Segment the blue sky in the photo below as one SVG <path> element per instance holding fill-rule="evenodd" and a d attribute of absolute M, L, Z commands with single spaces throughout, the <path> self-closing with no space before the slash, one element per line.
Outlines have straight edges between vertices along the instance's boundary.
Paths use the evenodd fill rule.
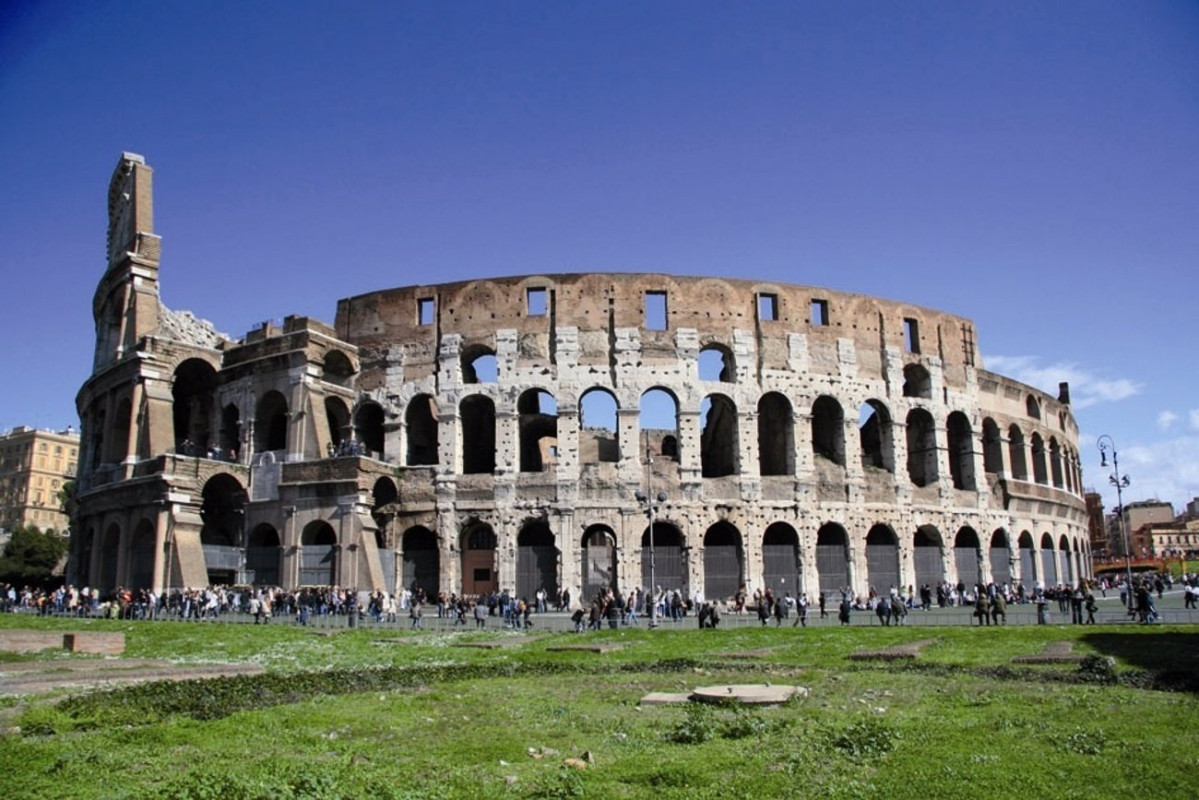
<path fill-rule="evenodd" d="M 106 183 L 122 150 L 142 153 L 155 169 L 156 229 L 165 238 L 160 291 L 169 308 L 190 310 L 233 337 L 292 312 L 332 322 L 337 298 L 388 287 L 513 273 L 638 270 L 734 276 L 824 286 L 916 303 L 974 318 L 985 366 L 1050 391 L 1068 379 L 1083 435 L 1084 480 L 1115 502 L 1093 441 L 1101 432 L 1113 435 L 1132 485 L 1125 500 L 1160 498 L 1180 507 L 1199 493 L 1199 314 L 1191 297 L 1199 251 L 1199 4 L 1192 2 L 598 2 L 594 3 L 16 2 L 0 5 L 0 150 L 6 159 L 0 208 L 0 333 L 3 337 L 0 427 L 77 425 L 73 397 L 91 368 L 91 295 L 104 268 Z"/>

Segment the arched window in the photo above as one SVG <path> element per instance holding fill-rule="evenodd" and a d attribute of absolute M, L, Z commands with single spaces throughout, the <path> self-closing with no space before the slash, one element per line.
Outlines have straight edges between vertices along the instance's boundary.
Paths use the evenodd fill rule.
<path fill-rule="evenodd" d="M 405 419 L 407 446 L 407 465 L 412 466 L 436 465 L 438 461 L 438 417 L 436 403 L 430 395 L 422 394 L 413 398 L 406 408 Z"/>
<path fill-rule="evenodd" d="M 733 353 L 726 347 L 719 344 L 711 344 L 704 347 L 700 352 L 698 358 L 698 374 L 701 381 L 734 382 L 736 374 Z"/>
<path fill-rule="evenodd" d="M 496 465 L 495 443 L 496 431 L 495 403 L 489 398 L 481 395 L 471 395 L 462 400 L 460 406 L 460 439 L 462 447 L 462 474 L 490 474 L 494 472 Z"/>
<path fill-rule="evenodd" d="M 859 438 L 862 464 L 864 468 L 879 469 L 894 473 L 894 455 L 893 428 L 889 411 L 883 403 L 872 398 L 859 407 Z"/>
<path fill-rule="evenodd" d="M 557 405 L 553 395 L 546 391 L 538 389 L 529 389 L 522 393 L 518 400 L 520 447 L 520 472 L 539 472 L 556 463 L 557 457 Z"/>
<path fill-rule="evenodd" d="M 385 442 L 384 429 L 385 415 L 382 407 L 379 403 L 371 401 L 364 401 L 359 406 L 356 412 L 354 422 L 355 437 L 357 441 L 366 452 L 362 454 L 381 460 L 385 460 Z"/>
<path fill-rule="evenodd" d="M 947 429 L 948 451 L 951 479 L 955 489 L 974 490 L 976 486 L 974 467 L 973 432 L 969 421 L 964 413 L 955 411 L 950 414 L 947 420 Z"/>
<path fill-rule="evenodd" d="M 996 422 L 992 418 L 988 417 L 983 419 L 983 441 L 984 471 L 989 474 L 999 474 L 1003 471 L 1002 442 L 1000 430 Z"/>
<path fill-rule="evenodd" d="M 768 392 L 761 397 L 758 404 L 758 429 L 759 471 L 762 476 L 794 475 L 794 415 L 790 401 L 783 394 L 776 392 Z"/>
<path fill-rule="evenodd" d="M 480 383 L 494 383 L 498 381 L 498 362 L 494 350 L 482 345 L 474 345 L 463 350 L 461 357 L 462 377 L 463 383 L 469 384 Z"/>
<path fill-rule="evenodd" d="M 1046 461 L 1046 449 L 1042 438 L 1039 433 L 1033 433 L 1031 440 L 1031 444 L 1033 468 L 1034 481 L 1039 484 L 1048 484 L 1048 473 Z"/>
<path fill-rule="evenodd" d="M 1026 449 L 1024 436 L 1022 430 L 1014 424 L 1009 427 L 1008 437 L 1009 441 L 1009 458 L 1012 476 L 1016 480 L 1028 481 L 1027 461 L 1025 453 Z"/>
<path fill-rule="evenodd" d="M 649 442 L 661 442 L 657 449 L 664 458 L 678 461 L 679 456 L 678 431 L 678 402 L 673 394 L 662 388 L 651 388 L 641 395 L 639 407 L 639 426 L 642 436 Z"/>
<path fill-rule="evenodd" d="M 904 379 L 902 394 L 906 397 L 932 399 L 932 388 L 931 377 L 927 369 L 918 363 L 906 364 L 903 371 Z"/>
<path fill-rule="evenodd" d="M 923 409 L 914 409 L 909 412 L 906 422 L 908 453 L 908 471 L 911 482 L 920 488 L 938 482 L 938 456 L 936 442 L 934 421 L 930 413 Z"/>
<path fill-rule="evenodd" d="M 811 429 L 813 452 L 818 457 L 826 459 L 837 465 L 845 466 L 844 413 L 839 402 L 831 396 L 823 395 L 815 400 L 812 409 Z"/>
<path fill-rule="evenodd" d="M 702 476 L 706 478 L 720 477 L 737 473 L 738 457 L 737 447 L 738 421 L 736 408 L 732 400 L 725 395 L 713 394 L 702 400 L 700 408 L 701 434 L 701 454 Z"/>
<path fill-rule="evenodd" d="M 618 404 L 614 395 L 606 389 L 592 387 L 580 397 L 580 463 L 618 462 L 620 458 L 620 446 L 617 422 L 618 414 Z"/>
<path fill-rule="evenodd" d="M 267 391 L 259 401 L 255 415 L 255 450 L 259 452 L 284 450 L 287 446 L 288 418 L 288 404 L 282 394 L 276 391 Z"/>
<path fill-rule="evenodd" d="M 189 442 L 195 449 L 187 455 L 206 455 L 213 442 L 211 417 L 215 410 L 215 391 L 218 383 L 216 370 L 206 361 L 194 358 L 183 361 L 175 370 L 172 386 L 173 412 L 176 452 L 183 452 L 183 442 Z"/>

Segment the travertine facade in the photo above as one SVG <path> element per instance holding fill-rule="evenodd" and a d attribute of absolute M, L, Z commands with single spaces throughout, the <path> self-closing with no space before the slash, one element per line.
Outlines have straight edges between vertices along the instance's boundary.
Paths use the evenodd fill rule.
<path fill-rule="evenodd" d="M 165 310 L 158 301 L 159 239 L 153 235 L 150 170 L 139 156 L 123 156 L 110 189 L 110 258 L 95 298 L 96 368 L 77 398 L 84 436 L 73 578 L 102 587 L 237 582 L 467 592 L 569 588 L 576 598 L 607 586 L 630 590 L 652 582 L 710 598 L 732 594 L 741 584 L 813 595 L 849 585 L 857 593 L 941 582 L 1072 582 L 1091 572 L 1075 423 L 1065 385 L 1056 397 L 982 369 L 973 324 L 963 317 L 865 296 L 777 283 L 650 274 L 531 275 L 384 290 L 339 301 L 334 326 L 294 316 L 231 341 L 198 319 Z"/>

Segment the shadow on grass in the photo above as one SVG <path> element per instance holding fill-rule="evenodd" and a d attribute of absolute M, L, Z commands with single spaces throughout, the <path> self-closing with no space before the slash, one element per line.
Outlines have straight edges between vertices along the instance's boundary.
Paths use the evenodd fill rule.
<path fill-rule="evenodd" d="M 1173 688 L 1199 693 L 1199 632 L 1164 632 L 1146 627 L 1135 632 L 1097 632 L 1081 636 L 1080 641 L 1093 648 L 1096 653 L 1112 657 L 1134 669 L 1152 673 Z"/>

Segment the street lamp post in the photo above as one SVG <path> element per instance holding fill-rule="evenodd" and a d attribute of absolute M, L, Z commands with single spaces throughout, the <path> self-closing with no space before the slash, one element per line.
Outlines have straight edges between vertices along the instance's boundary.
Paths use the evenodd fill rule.
<path fill-rule="evenodd" d="M 650 600 L 650 616 L 649 627 L 654 628 L 658 627 L 657 614 L 656 579 L 655 567 L 654 534 L 656 515 L 656 508 L 655 501 L 662 504 L 667 498 L 666 492 L 659 492 L 655 498 L 653 494 L 652 481 L 652 456 L 647 436 L 645 459 L 646 459 L 646 492 L 636 491 L 635 498 L 646 505 L 649 523 L 650 584 L 647 590 L 647 595 Z"/>
<path fill-rule="evenodd" d="M 1104 434 L 1098 437 L 1097 444 L 1101 454 L 1101 466 L 1107 468 L 1107 455 L 1110 450 L 1112 460 L 1113 474 L 1109 476 L 1109 481 L 1117 490 L 1118 520 L 1122 538 L 1126 564 L 1126 587 L 1129 612 L 1133 613 L 1135 606 L 1135 601 L 1132 582 L 1131 563 L 1131 550 L 1122 497 L 1122 489 L 1130 485 L 1130 479 L 1128 475 L 1121 476 L 1118 464 L 1118 455 L 1114 441 L 1110 435 Z"/>

